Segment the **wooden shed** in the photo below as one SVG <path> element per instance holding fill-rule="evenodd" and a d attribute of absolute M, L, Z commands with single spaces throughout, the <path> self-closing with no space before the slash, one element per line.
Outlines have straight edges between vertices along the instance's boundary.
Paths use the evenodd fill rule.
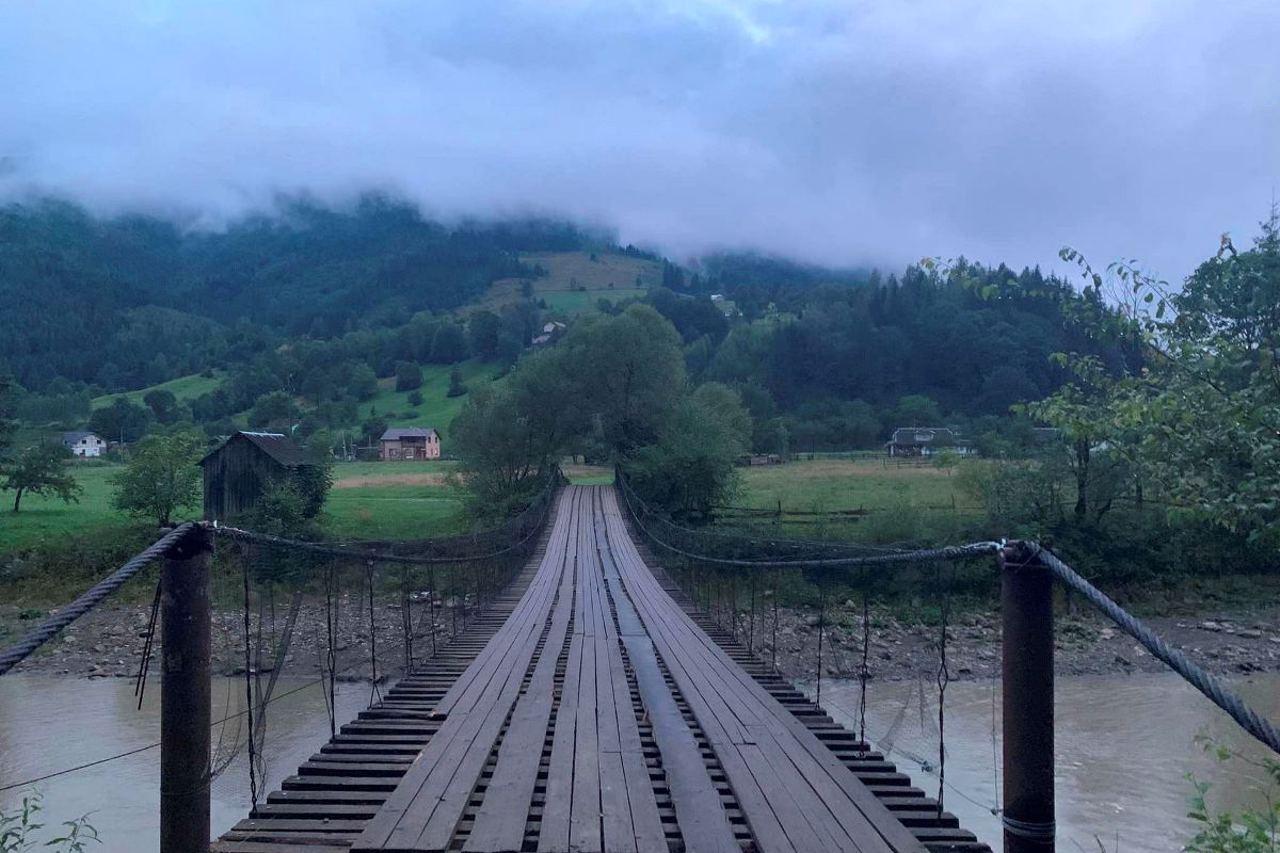
<path fill-rule="evenodd" d="M 304 449 L 283 434 L 241 431 L 236 433 L 200 461 L 203 472 L 204 494 L 204 516 L 205 520 L 231 521 L 239 514 L 251 509 L 270 485 L 300 470 L 317 464 Z"/>

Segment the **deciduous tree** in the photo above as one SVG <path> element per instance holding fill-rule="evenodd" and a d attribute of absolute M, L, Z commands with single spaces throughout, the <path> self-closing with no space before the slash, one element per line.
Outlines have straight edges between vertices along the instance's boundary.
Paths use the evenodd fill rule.
<path fill-rule="evenodd" d="M 27 493 L 57 497 L 68 503 L 78 503 L 79 496 L 83 489 L 67 469 L 66 462 L 70 455 L 69 451 L 60 444 L 49 442 L 30 447 L 20 453 L 2 469 L 5 478 L 1 489 L 15 492 L 13 512 L 19 512 L 22 499 Z"/>
<path fill-rule="evenodd" d="M 204 440 L 197 432 L 180 432 L 148 437 L 135 448 L 126 467 L 112 479 L 115 490 L 113 501 L 115 507 L 132 515 L 153 519 L 161 526 L 167 526 L 179 510 L 196 508 L 199 504 L 201 475 L 197 464 L 204 448 Z"/>

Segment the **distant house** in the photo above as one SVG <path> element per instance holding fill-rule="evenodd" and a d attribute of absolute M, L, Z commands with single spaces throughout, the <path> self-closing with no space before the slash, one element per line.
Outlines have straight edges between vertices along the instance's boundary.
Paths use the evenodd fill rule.
<path fill-rule="evenodd" d="M 976 455 L 976 450 L 972 442 L 959 438 L 955 431 L 946 427 L 901 427 L 894 430 L 891 439 L 885 446 L 887 454 L 892 457 L 928 457 L 945 450 L 961 456 Z"/>
<path fill-rule="evenodd" d="M 62 433 L 62 444 L 68 448 L 76 457 L 98 457 L 107 449 L 107 442 L 92 432 L 84 431 L 74 431 Z"/>
<path fill-rule="evenodd" d="M 565 323 L 557 321 L 553 321 L 545 323 L 540 334 L 532 338 L 531 343 L 535 346 L 546 345 L 554 340 L 568 328 Z"/>
<path fill-rule="evenodd" d="M 230 521 L 240 514 L 252 508 L 271 485 L 306 468 L 314 468 L 318 463 L 306 449 L 299 446 L 284 434 L 241 431 L 234 434 L 200 461 L 204 483 L 204 516 L 206 520 Z"/>
<path fill-rule="evenodd" d="M 783 464 L 784 459 L 778 454 L 770 453 L 768 454 L 742 454 L 737 459 L 737 464 L 741 466 L 753 466 Z"/>
<path fill-rule="evenodd" d="M 379 458 L 383 461 L 408 460 L 421 460 L 438 459 L 441 454 L 439 434 L 432 428 L 388 428 L 380 438 Z"/>

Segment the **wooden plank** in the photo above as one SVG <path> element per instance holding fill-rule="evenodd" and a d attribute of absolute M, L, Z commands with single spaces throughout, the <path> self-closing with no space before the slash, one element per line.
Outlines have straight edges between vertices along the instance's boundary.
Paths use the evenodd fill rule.
<path fill-rule="evenodd" d="M 538 572 L 512 614 L 442 700 L 437 709 L 448 715 L 438 731 L 407 772 L 405 777 L 355 843 L 354 850 L 421 849 L 421 838 L 429 829 L 433 838 L 450 837 L 496 738 L 516 698 L 562 574 L 571 523 L 564 492 L 558 502 L 555 525 Z M 447 796 L 449 805 L 434 824 L 431 819 Z"/>
<path fill-rule="evenodd" d="M 622 640 L 612 617 L 605 622 L 607 669 L 602 677 L 607 679 L 611 689 L 621 767 L 635 849 L 641 853 L 666 853 L 668 847 L 631 700 L 631 693 L 622 654 Z M 602 595 L 612 593 L 611 617 L 617 616 L 618 623 L 642 628 L 621 586 L 615 565 L 607 552 L 607 542 L 602 535 L 603 507 L 600 488 L 593 489 L 592 547 L 600 569 Z M 714 793 L 695 745 L 694 754 L 698 760 L 707 788 Z M 676 710 L 669 691 L 662 691 L 670 702 L 672 712 Z M 609 826 L 605 825 L 606 846 L 610 838 Z M 679 725 L 689 734 L 682 718 Z M 685 845 L 689 849 L 710 849 Z"/>
<path fill-rule="evenodd" d="M 626 533 L 612 493 L 605 498 L 606 532 L 623 580 L 650 635 L 720 759 L 762 850 L 812 849 L 921 851 L 922 844 L 860 783 L 824 744 L 708 637 L 667 594 L 644 565 Z"/>
<path fill-rule="evenodd" d="M 526 693 L 518 702 L 500 750 L 494 773 L 464 848 L 475 853 L 498 853 L 520 849 L 537 780 L 543 741 L 552 709 L 555 670 L 566 641 L 569 619 L 574 607 L 573 573 L 566 570 L 569 560 L 567 550 L 564 556 L 559 597 L 550 630 Z"/>
<path fill-rule="evenodd" d="M 573 778 L 573 747 L 578 716 L 576 710 L 582 659 L 583 636 L 575 632 L 572 637 L 561 698 L 554 729 L 547 783 L 546 799 L 542 815 L 538 850 L 544 853 L 568 850 Z"/>

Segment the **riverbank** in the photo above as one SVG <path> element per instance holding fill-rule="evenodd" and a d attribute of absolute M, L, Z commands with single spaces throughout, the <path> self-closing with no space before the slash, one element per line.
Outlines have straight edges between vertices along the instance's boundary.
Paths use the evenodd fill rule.
<path fill-rule="evenodd" d="M 1194 616 L 1153 616 L 1143 619 L 1157 634 L 1207 670 L 1221 676 L 1280 671 L 1280 607 L 1207 610 Z M 1071 616 L 1059 615 L 1055 622 L 1055 670 L 1059 675 L 1076 676 L 1165 672 L 1169 667 L 1151 656 L 1131 637 L 1100 616 L 1083 614 Z M 867 668 L 872 679 L 891 681 L 937 678 L 941 626 L 904 623 L 886 611 L 871 610 Z M 947 626 L 947 664 L 952 680 L 984 680 L 999 676 L 1001 665 L 1000 615 L 965 612 Z M 809 679 L 816 673 L 819 627 L 817 610 L 780 608 L 777 633 L 778 667 L 788 678 Z M 824 677 L 857 677 L 862 660 L 863 634 L 860 605 L 848 600 L 830 614 L 822 634 L 822 668 Z M 772 612 L 758 616 L 755 645 L 757 656 L 770 661 L 772 654 Z M 740 616 L 739 635 L 745 639 L 747 621 Z"/>
<path fill-rule="evenodd" d="M 139 604 L 107 604 L 94 609 L 17 668 L 23 672 L 92 678 L 136 676 L 146 643 L 150 607 Z M 334 641 L 336 678 L 340 681 L 367 681 L 373 677 L 375 663 L 379 680 L 401 675 L 405 661 L 403 619 L 399 602 L 375 601 L 370 632 L 370 611 L 366 598 L 348 593 L 336 598 Z M 278 661 L 276 651 L 285 632 L 289 602 L 277 601 L 275 615 L 251 613 L 249 631 L 253 653 L 248 664 L 253 671 L 268 673 L 278 668 L 289 677 L 317 678 L 329 665 L 323 656 L 329 645 L 324 602 L 308 601 L 299 609 L 285 656 Z M 246 670 L 244 613 L 240 610 L 215 610 L 211 619 L 211 664 L 214 674 L 226 676 L 242 675 Z M 460 627 L 474 607 L 450 598 L 439 603 L 435 612 L 434 629 L 438 643 L 448 642 L 455 620 Z M 425 597 L 410 606 L 415 632 L 415 657 L 429 655 L 432 648 L 430 602 Z M 38 622 L 20 619 L 22 613 L 12 606 L 0 606 L 0 622 L 14 640 Z M 149 678 L 159 677 L 159 630 Z"/>
<path fill-rule="evenodd" d="M 1145 620 L 1157 633 L 1209 671 L 1227 676 L 1280 670 L 1280 605 L 1267 608 L 1220 608 L 1192 616 L 1152 617 Z M 107 605 L 88 614 L 21 667 L 26 671 L 80 677 L 126 677 L 136 675 L 145 642 L 149 608 L 140 604 Z M 396 676 L 404 666 L 403 619 L 398 602 L 379 602 L 374 609 L 374 632 L 369 631 L 368 605 L 347 594 L 337 602 L 338 624 L 335 634 L 339 680 L 365 680 L 372 675 L 375 648 L 379 677 Z M 1056 671 L 1062 675 L 1101 675 L 1167 671 L 1165 665 L 1148 654 L 1134 640 L 1097 616 L 1059 616 L 1056 622 Z M 868 664 L 872 680 L 895 681 L 937 677 L 940 626 L 905 622 L 886 610 L 872 609 Z M 967 612 L 955 618 L 947 628 L 947 664 L 953 680 L 984 680 L 999 675 L 1001 646 L 999 615 Z M 779 670 L 793 679 L 812 678 L 816 671 L 819 617 L 815 609 L 779 607 L 777 637 Z M 822 636 L 824 677 L 856 677 L 861 663 L 863 635 L 860 606 L 851 600 L 830 609 Z M 290 648 L 282 663 L 285 674 L 312 677 L 321 673 L 321 653 L 327 646 L 324 606 L 308 601 L 299 611 Z M 244 674 L 243 613 L 228 609 L 213 616 L 213 669 L 223 675 Z M 415 654 L 420 657 L 431 653 L 429 602 L 411 604 L 411 618 L 416 627 Z M 761 660 L 772 660 L 772 610 L 761 608 L 754 627 L 754 649 Z M 454 620 L 466 618 L 460 601 L 441 601 L 434 616 L 438 642 L 447 640 Z M 274 668 L 271 620 L 264 617 L 261 660 L 250 663 L 265 672 Z M 36 622 L 20 619 L 17 607 L 0 607 L 0 620 L 15 638 Z M 751 629 L 749 613 L 739 615 L 738 631 L 744 642 Z M 283 632 L 285 603 L 280 603 L 275 621 L 275 637 Z M 256 616 L 250 627 L 255 647 L 259 644 Z"/>

